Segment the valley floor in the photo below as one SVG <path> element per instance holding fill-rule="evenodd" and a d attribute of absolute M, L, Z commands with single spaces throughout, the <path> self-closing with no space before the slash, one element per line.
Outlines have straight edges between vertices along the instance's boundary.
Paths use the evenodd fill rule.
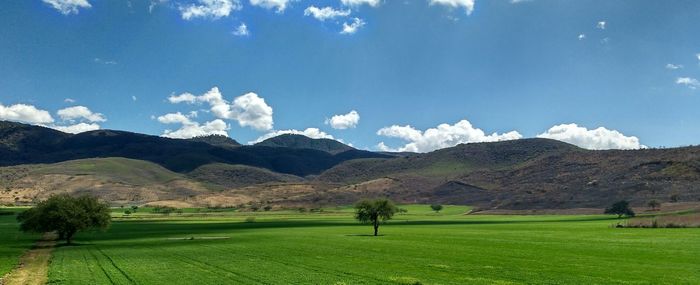
<path fill-rule="evenodd" d="M 371 226 L 356 224 L 349 208 L 326 209 L 323 213 L 268 212 L 250 213 L 225 212 L 205 214 L 192 211 L 168 216 L 140 213 L 127 218 L 117 218 L 106 233 L 84 233 L 77 237 L 75 246 L 59 246 L 54 249 L 48 275 L 49 284 L 530 284 L 534 283 L 561 284 L 700 284 L 700 228 L 658 229 L 612 228 L 618 221 L 608 216 L 584 215 L 569 216 L 555 215 L 526 216 L 466 215 L 467 207 L 448 206 L 440 215 L 430 212 L 427 205 L 406 206 L 408 213 L 399 215 L 379 229 L 381 236 L 373 238 Z"/>

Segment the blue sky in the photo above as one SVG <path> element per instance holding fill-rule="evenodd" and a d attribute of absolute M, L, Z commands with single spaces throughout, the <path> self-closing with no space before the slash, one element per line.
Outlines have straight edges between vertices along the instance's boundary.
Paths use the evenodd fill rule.
<path fill-rule="evenodd" d="M 336 138 L 360 148 L 427 151 L 464 142 L 488 141 L 539 136 L 563 140 L 591 149 L 700 145 L 700 1 L 695 1 L 435 0 L 334 0 L 330 1 L 242 0 L 123 0 L 31 0 L 0 2 L 0 118 L 38 124 L 75 132 L 98 127 L 177 137 L 223 132 L 244 144 L 288 130 L 304 131 L 309 136 Z M 173 103 L 173 98 L 189 92 L 189 99 Z M 218 93 L 220 98 L 201 96 Z"/>

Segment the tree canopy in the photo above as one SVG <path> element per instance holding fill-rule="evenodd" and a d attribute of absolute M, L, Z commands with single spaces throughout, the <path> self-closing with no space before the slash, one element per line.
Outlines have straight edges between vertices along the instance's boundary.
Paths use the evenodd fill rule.
<path fill-rule="evenodd" d="M 436 212 L 436 213 L 441 211 L 443 208 L 443 206 L 439 204 L 433 204 L 429 206 L 431 207 L 431 209 Z"/>
<path fill-rule="evenodd" d="M 374 229 L 374 236 L 378 236 L 378 230 L 380 223 L 391 219 L 398 210 L 392 201 L 385 199 L 379 199 L 375 200 L 362 200 L 355 205 L 356 213 L 355 215 L 356 219 L 362 223 L 369 223 L 373 225 Z"/>
<path fill-rule="evenodd" d="M 100 202 L 96 198 L 89 196 L 72 197 L 67 194 L 61 194 L 52 196 L 46 200 L 39 203 L 34 207 L 19 214 L 17 218 L 20 223 L 20 230 L 27 232 L 34 232 L 38 233 L 51 232 L 57 232 L 60 239 L 65 239 L 68 244 L 70 244 L 74 235 L 79 231 L 94 229 L 106 229 L 109 225 L 111 221 L 110 210 L 107 204 Z"/>
<path fill-rule="evenodd" d="M 627 201 L 622 200 L 615 203 L 610 207 L 606 209 L 604 213 L 607 214 L 614 214 L 618 215 L 618 219 L 619 218 L 623 216 L 634 217 L 635 215 L 634 211 L 629 207 L 629 202 Z"/>

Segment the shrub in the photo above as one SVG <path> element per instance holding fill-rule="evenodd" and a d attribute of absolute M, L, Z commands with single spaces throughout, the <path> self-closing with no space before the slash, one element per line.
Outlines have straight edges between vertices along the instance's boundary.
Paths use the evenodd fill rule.
<path fill-rule="evenodd" d="M 434 204 L 430 205 L 431 209 L 437 213 L 439 213 L 443 208 L 443 206 L 439 204 Z"/>
<path fill-rule="evenodd" d="M 632 217 L 636 216 L 633 210 L 629 207 L 629 202 L 623 200 L 615 203 L 610 207 L 606 209 L 604 213 L 607 214 L 613 214 L 618 215 L 618 218 L 621 218 L 623 216 Z"/>

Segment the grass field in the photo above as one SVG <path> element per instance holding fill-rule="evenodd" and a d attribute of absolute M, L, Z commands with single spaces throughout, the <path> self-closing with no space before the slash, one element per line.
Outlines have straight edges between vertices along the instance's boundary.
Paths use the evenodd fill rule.
<path fill-rule="evenodd" d="M 379 237 L 371 237 L 371 226 L 355 224 L 349 207 L 325 209 L 323 213 L 265 212 L 255 213 L 219 212 L 204 217 L 194 211 L 187 211 L 181 215 L 152 215 L 143 211 L 125 220 L 116 220 L 110 230 L 104 233 L 85 233 L 77 236 L 78 245 L 58 247 L 55 251 L 49 271 L 49 284 L 419 284 L 508 284 L 531 283 L 570 284 L 700 284 L 700 229 L 617 229 L 609 226 L 617 221 L 607 216 L 488 216 L 462 215 L 467 207 L 448 207 L 439 214 L 431 213 L 426 205 L 403 206 L 410 211 L 381 227 Z M 244 222 L 249 216 L 255 216 L 255 222 Z"/>
<path fill-rule="evenodd" d="M 18 225 L 14 213 L 20 210 L 14 209 L 0 208 L 0 277 L 4 276 L 8 272 L 17 265 L 20 255 L 31 247 L 34 242 L 39 236 L 37 235 L 24 234 L 18 231 Z M 11 214 L 3 214 L 5 213 L 13 213 Z"/>

